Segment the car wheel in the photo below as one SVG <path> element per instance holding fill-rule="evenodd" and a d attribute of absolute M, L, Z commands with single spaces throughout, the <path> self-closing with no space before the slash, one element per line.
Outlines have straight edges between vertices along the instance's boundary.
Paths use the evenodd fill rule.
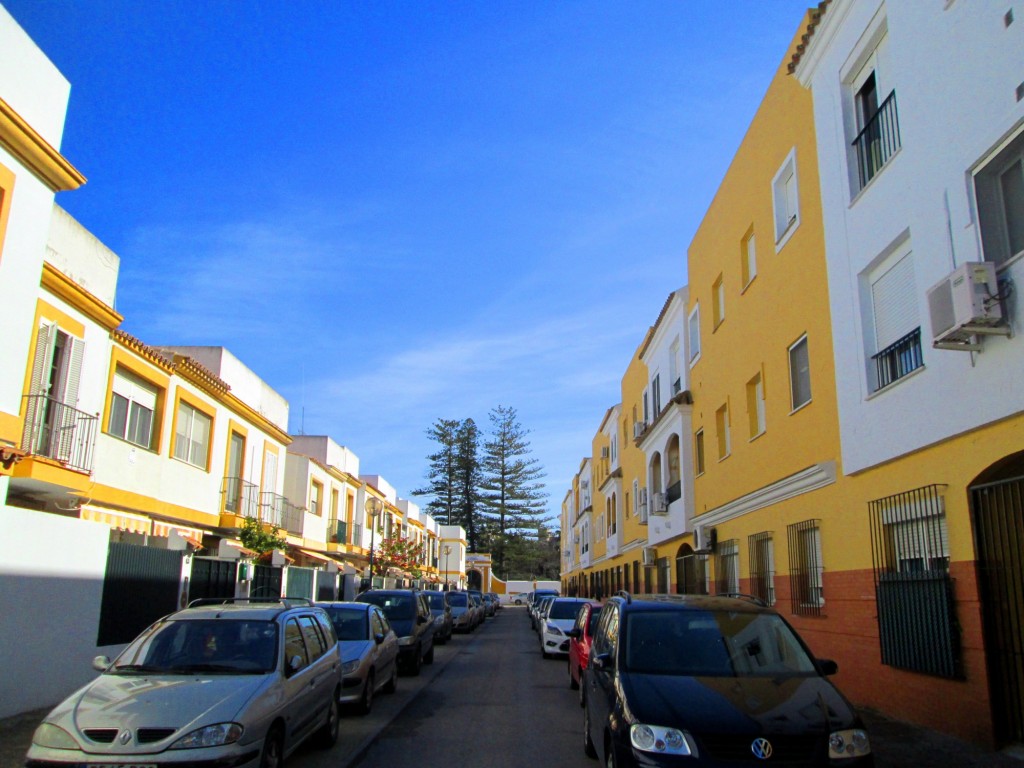
<path fill-rule="evenodd" d="M 584 751 L 587 757 L 596 758 L 597 754 L 595 747 L 590 734 L 590 721 L 589 708 L 585 706 L 584 709 Z"/>
<path fill-rule="evenodd" d="M 425 664 L 432 664 L 434 660 L 434 647 L 432 643 L 430 650 L 424 656 L 423 660 Z"/>
<path fill-rule="evenodd" d="M 357 712 L 363 716 L 369 714 L 372 708 L 372 704 L 375 686 L 375 672 L 372 670 L 369 671 L 362 695 L 357 705 Z"/>
<path fill-rule="evenodd" d="M 569 686 L 571 690 L 575 690 L 579 688 L 579 684 L 577 680 L 573 674 L 573 667 L 572 663 L 571 656 L 567 664 L 569 679 Z"/>
<path fill-rule="evenodd" d="M 606 737 L 605 744 L 605 762 L 606 768 L 616 768 L 617 764 L 613 746 Z"/>
<path fill-rule="evenodd" d="M 382 689 L 385 694 L 394 694 L 397 689 L 397 680 L 398 676 L 397 663 L 393 667 L 391 677 Z"/>
<path fill-rule="evenodd" d="M 331 696 L 327 720 L 324 724 L 316 733 L 314 739 L 316 745 L 322 749 L 329 749 L 334 746 L 338 738 L 340 726 L 340 707 L 337 700 L 337 691 Z"/>
<path fill-rule="evenodd" d="M 584 678 L 583 671 L 581 668 L 579 671 L 578 698 L 580 707 L 585 707 L 585 695 Z"/>
<path fill-rule="evenodd" d="M 266 735 L 260 759 L 260 768 L 279 768 L 283 767 L 284 753 L 283 749 L 284 745 L 283 732 L 280 726 L 274 726 Z"/>

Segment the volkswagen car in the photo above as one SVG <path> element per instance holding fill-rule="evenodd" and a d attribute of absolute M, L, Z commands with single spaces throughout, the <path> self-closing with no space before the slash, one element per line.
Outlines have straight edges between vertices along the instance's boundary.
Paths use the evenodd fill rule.
<path fill-rule="evenodd" d="M 623 593 L 608 600 L 600 615 L 583 684 L 585 688 L 583 739 L 585 752 L 607 766 L 749 766 L 780 765 L 864 767 L 874 765 L 868 735 L 853 707 L 827 677 L 838 671 L 835 661 L 815 658 L 789 624 L 772 609 L 745 598 L 673 595 L 633 597 Z"/>
<path fill-rule="evenodd" d="M 93 661 L 100 675 L 59 704 L 36 729 L 24 764 L 30 768 L 79 768 L 83 766 L 278 766 L 309 737 L 327 749 L 338 740 L 341 667 L 334 628 L 326 614 L 305 600 L 229 600 L 199 601 L 152 624 L 112 661 L 101 655 Z"/>

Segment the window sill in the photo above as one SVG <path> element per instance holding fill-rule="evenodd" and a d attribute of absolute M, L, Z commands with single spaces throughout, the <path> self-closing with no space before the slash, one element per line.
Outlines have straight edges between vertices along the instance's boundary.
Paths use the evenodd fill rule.
<path fill-rule="evenodd" d="M 761 437 L 766 434 L 766 430 L 762 429 L 761 431 L 753 435 L 749 438 L 748 443 L 752 443 Z"/>
<path fill-rule="evenodd" d="M 807 401 L 803 403 L 798 406 L 792 408 L 789 415 L 793 415 L 806 408 L 813 402 L 813 397 Z"/>
<path fill-rule="evenodd" d="M 792 218 L 786 228 L 777 238 L 775 244 L 775 251 L 777 255 L 785 246 L 798 228 L 799 228 L 800 222 L 799 216 Z"/>
<path fill-rule="evenodd" d="M 912 371 L 881 388 L 873 391 L 867 394 L 864 401 L 869 401 L 881 396 L 890 391 L 926 370 L 927 366 L 923 364 Z"/>

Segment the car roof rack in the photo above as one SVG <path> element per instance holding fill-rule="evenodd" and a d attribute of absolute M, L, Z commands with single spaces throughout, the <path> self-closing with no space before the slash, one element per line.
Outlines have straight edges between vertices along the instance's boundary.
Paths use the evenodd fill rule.
<path fill-rule="evenodd" d="M 626 590 L 619 590 L 613 594 L 617 596 L 624 598 L 626 600 L 627 604 L 631 604 L 632 600 L 631 594 Z"/>
<path fill-rule="evenodd" d="M 296 597 L 228 597 L 212 598 L 208 597 L 194 599 L 187 604 L 188 608 L 203 606 L 236 604 L 259 605 L 282 605 L 288 608 L 302 606 L 312 606 L 314 602 L 310 598 Z"/>

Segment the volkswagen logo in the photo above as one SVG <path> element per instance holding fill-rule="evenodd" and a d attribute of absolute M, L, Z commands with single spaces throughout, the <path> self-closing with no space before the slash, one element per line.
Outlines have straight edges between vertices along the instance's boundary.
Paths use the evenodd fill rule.
<path fill-rule="evenodd" d="M 755 757 L 762 760 L 766 760 L 771 757 L 773 750 L 769 740 L 762 738 L 758 738 L 753 741 L 751 745 L 751 750 Z"/>

